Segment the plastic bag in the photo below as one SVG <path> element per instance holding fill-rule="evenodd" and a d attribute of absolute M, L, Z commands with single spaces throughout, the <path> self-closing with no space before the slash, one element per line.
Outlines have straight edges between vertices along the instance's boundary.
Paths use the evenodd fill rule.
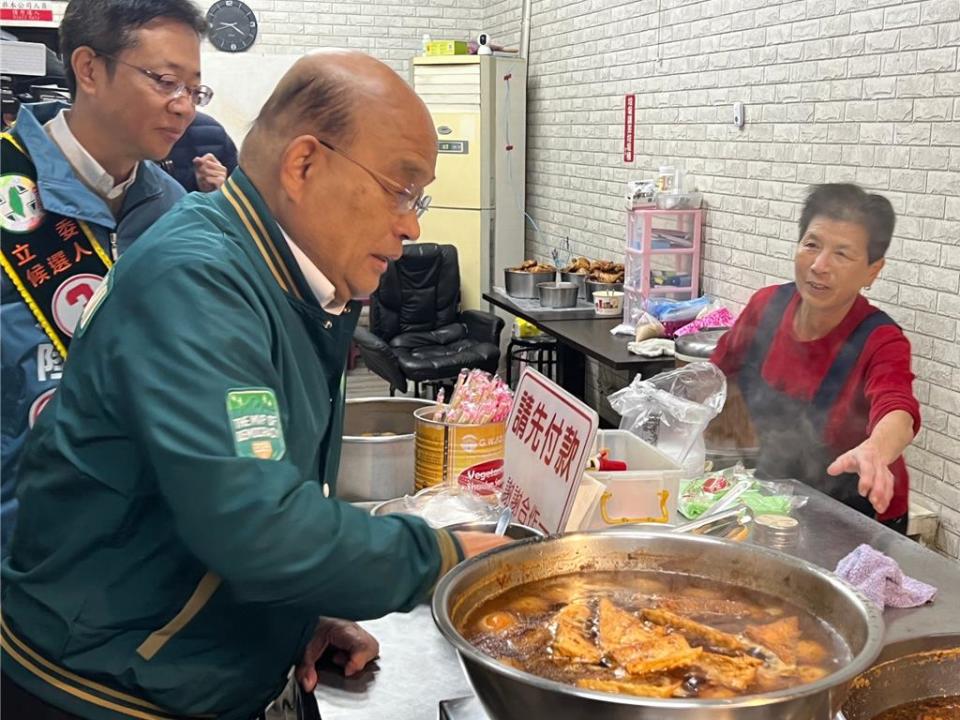
<path fill-rule="evenodd" d="M 677 337 L 709 329 L 732 327 L 736 318 L 727 308 L 720 308 L 698 318 L 675 331 L 674 335 Z"/>
<path fill-rule="evenodd" d="M 705 461 L 705 449 L 703 433 L 707 425 L 722 409 L 726 398 L 726 377 L 716 366 L 707 362 L 697 362 L 656 376 L 648 380 L 642 380 L 639 376 L 627 387 L 607 397 L 611 407 L 621 415 L 620 429 L 626 429 L 660 450 L 682 466 L 688 478 L 702 475 Z"/>
<path fill-rule="evenodd" d="M 664 326 L 666 337 L 672 337 L 674 332 L 697 318 L 700 312 L 712 305 L 713 301 L 711 297 L 705 295 L 694 299 L 681 301 L 658 297 L 650 297 L 645 301 L 644 309 Z"/>
<path fill-rule="evenodd" d="M 438 528 L 459 523 L 481 521 L 496 521 L 502 509 L 496 496 L 481 496 L 440 485 L 426 488 L 412 496 L 404 496 L 401 503 L 392 512 L 419 516 L 433 527 Z"/>
<path fill-rule="evenodd" d="M 747 470 L 739 463 L 735 466 L 716 472 L 708 473 L 681 483 L 680 496 L 678 500 L 678 511 L 685 517 L 692 519 L 698 518 L 723 498 L 730 489 L 743 479 L 752 479 L 752 471 Z M 753 480 L 753 486 L 739 498 L 755 515 L 770 514 L 788 515 L 806 504 L 808 497 L 794 494 L 793 485 L 766 481 Z"/>

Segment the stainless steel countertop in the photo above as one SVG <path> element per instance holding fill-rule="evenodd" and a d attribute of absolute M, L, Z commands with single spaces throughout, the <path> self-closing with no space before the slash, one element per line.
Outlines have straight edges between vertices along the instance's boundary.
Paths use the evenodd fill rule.
<path fill-rule="evenodd" d="M 393 614 L 379 620 L 362 623 L 381 643 L 381 658 L 357 678 L 346 679 L 331 673 L 323 673 L 317 695 L 323 720 L 358 720 L 362 718 L 401 720 L 432 720 L 438 717 L 439 701 L 468 696 L 471 692 L 454 651 L 435 628 L 428 605 L 422 605 L 409 614 Z M 797 493 L 810 496 L 810 502 L 795 514 L 803 528 L 798 545 L 786 552 L 832 570 L 840 559 L 861 544 L 866 543 L 895 559 L 906 574 L 940 588 L 935 602 L 917 609 L 887 609 L 884 614 L 887 643 L 918 636 L 960 631 L 960 564 L 930 551 L 816 491 L 798 483 Z"/>

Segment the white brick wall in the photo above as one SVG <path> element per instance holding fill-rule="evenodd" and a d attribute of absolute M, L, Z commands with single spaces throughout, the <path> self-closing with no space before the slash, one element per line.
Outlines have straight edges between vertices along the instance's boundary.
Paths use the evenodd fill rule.
<path fill-rule="evenodd" d="M 257 14 L 259 22 L 259 37 L 249 53 L 264 54 L 298 55 L 319 47 L 343 47 L 363 50 L 386 62 L 406 77 L 410 58 L 420 52 L 422 36 L 429 33 L 434 39 L 466 39 L 479 31 L 482 18 L 481 0 L 425 0 L 416 4 L 399 0 L 340 0 L 332 2 L 309 0 L 244 0 Z"/>
<path fill-rule="evenodd" d="M 901 323 L 913 344 L 917 394 L 923 404 L 924 428 L 907 453 L 915 492 L 941 511 L 940 549 L 960 559 L 960 131 L 960 0 L 661 0 L 659 19 L 656 2 L 534 0 L 530 56 L 527 206 L 543 230 L 539 238 L 528 232 L 528 254 L 544 258 L 568 236 L 575 253 L 613 257 L 622 253 L 624 228 L 621 194 L 626 180 L 651 176 L 661 164 L 675 165 L 694 175 L 708 208 L 703 277 L 705 290 L 740 308 L 757 288 L 791 278 L 796 222 L 807 185 L 827 181 L 855 181 L 890 198 L 899 216 L 887 266 L 868 296 Z M 484 0 L 484 25 L 495 36 L 519 42 L 520 0 Z M 636 162 L 622 163 L 623 94 L 637 94 Z M 745 102 L 747 126 L 740 131 L 732 125 L 732 102 Z"/>
<path fill-rule="evenodd" d="M 209 42 L 204 42 L 202 56 L 204 81 L 214 89 L 215 96 L 207 111 L 224 125 L 235 141 L 239 144 L 257 113 L 280 77 L 295 60 L 306 52 L 319 48 L 349 48 L 364 51 L 386 62 L 408 80 L 410 59 L 421 52 L 423 34 L 430 34 L 433 39 L 467 39 L 476 35 L 482 23 L 482 0 L 424 0 L 414 3 L 397 0 L 340 0 L 333 2 L 313 0 L 244 0 L 257 15 L 259 24 L 257 42 L 245 53 L 230 54 L 217 51 Z M 201 6 L 207 9 L 213 0 L 201 0 Z"/>

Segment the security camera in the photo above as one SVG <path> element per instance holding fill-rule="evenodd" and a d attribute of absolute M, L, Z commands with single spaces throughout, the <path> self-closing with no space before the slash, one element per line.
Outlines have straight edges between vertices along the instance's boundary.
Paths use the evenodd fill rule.
<path fill-rule="evenodd" d="M 489 36 L 485 33 L 480 33 L 477 39 L 478 49 L 477 51 L 478 55 L 489 55 L 493 53 L 489 45 Z"/>

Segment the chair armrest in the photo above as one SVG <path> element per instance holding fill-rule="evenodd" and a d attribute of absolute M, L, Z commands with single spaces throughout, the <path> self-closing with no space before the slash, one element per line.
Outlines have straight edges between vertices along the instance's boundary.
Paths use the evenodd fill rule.
<path fill-rule="evenodd" d="M 460 313 L 459 320 L 466 325 L 468 336 L 482 342 L 489 342 L 499 347 L 500 335 L 504 327 L 504 320 L 493 313 L 473 310 L 465 310 Z"/>
<path fill-rule="evenodd" d="M 392 389 L 403 393 L 407 392 L 407 380 L 401 368 L 397 357 L 392 348 L 380 338 L 364 327 L 357 327 L 354 332 L 353 338 L 367 367 L 379 376 L 390 383 Z"/>

